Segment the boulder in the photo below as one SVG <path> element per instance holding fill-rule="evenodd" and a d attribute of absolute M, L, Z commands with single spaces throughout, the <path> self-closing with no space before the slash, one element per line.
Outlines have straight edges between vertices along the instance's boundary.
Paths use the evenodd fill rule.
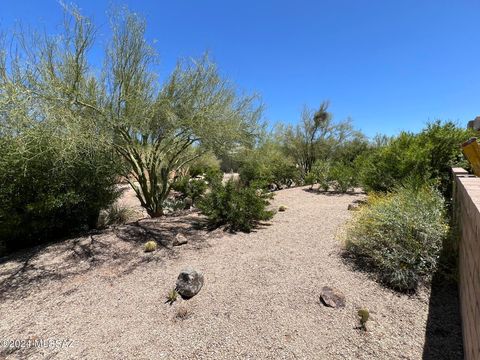
<path fill-rule="evenodd" d="M 187 238 L 183 235 L 179 233 L 180 234 L 177 234 L 173 241 L 173 246 L 180 246 L 188 243 L 188 242 Z"/>
<path fill-rule="evenodd" d="M 326 306 L 336 308 L 341 308 L 345 307 L 345 303 L 346 301 L 345 297 L 343 293 L 337 289 L 331 287 L 325 286 L 324 286 L 321 291 L 320 298 L 321 302 Z"/>
<path fill-rule="evenodd" d="M 190 298 L 196 295 L 200 291 L 202 287 L 204 282 L 204 278 L 202 272 L 198 271 L 191 267 L 185 267 L 180 273 L 177 279 L 176 285 L 176 289 L 179 294 L 184 298 Z"/>

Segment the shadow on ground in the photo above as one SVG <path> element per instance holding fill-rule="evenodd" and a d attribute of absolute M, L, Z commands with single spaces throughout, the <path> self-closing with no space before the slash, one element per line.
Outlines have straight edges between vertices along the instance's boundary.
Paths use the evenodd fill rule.
<path fill-rule="evenodd" d="M 356 196 L 365 194 L 366 193 L 358 189 L 353 190 L 355 191 L 342 192 L 329 190 L 330 191 L 324 191 L 320 189 L 314 188 L 307 188 L 309 187 L 301 189 L 303 190 L 303 191 L 317 195 L 334 196 L 346 196 L 344 195 Z"/>
<path fill-rule="evenodd" d="M 443 359 L 447 360 L 459 360 L 463 359 L 463 352 L 461 322 L 459 308 L 458 288 L 457 284 L 452 281 L 447 279 L 441 273 L 437 273 L 433 276 L 429 306 L 429 311 L 426 329 L 424 350 L 423 355 L 423 360 L 439 360 Z"/>
<path fill-rule="evenodd" d="M 140 266 L 153 262 L 161 263 L 166 259 L 179 256 L 180 248 L 187 247 L 197 249 L 208 246 L 206 241 L 207 235 L 202 217 L 195 213 L 187 213 L 176 216 L 168 216 L 157 219 L 147 219 L 100 231 L 93 231 L 78 237 L 38 246 L 20 251 L 0 259 L 0 301 L 8 299 L 22 299 L 51 281 L 61 281 L 72 277 L 84 275 L 99 267 L 108 266 L 117 277 L 130 273 Z M 159 246 L 156 252 L 146 254 L 143 250 L 143 244 L 149 240 L 155 240 Z M 188 244 L 181 247 L 173 247 L 173 238 L 180 233 L 188 239 Z"/>

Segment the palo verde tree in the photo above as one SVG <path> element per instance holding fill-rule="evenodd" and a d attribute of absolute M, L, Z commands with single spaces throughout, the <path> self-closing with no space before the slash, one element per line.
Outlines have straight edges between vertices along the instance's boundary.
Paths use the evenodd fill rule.
<path fill-rule="evenodd" d="M 126 165 L 126 172 L 133 176 L 129 181 L 143 206 L 152 217 L 162 216 L 163 204 L 169 193 L 172 177 L 175 172 L 207 151 L 219 152 L 252 140 L 256 135 L 261 109 L 257 96 L 241 96 L 229 81 L 220 76 L 216 66 L 205 56 L 196 61 L 181 61 L 163 84 L 155 73 L 158 57 L 154 48 L 145 38 L 146 23 L 141 17 L 126 10 L 117 11 L 111 15 L 112 37 L 106 48 L 104 66 L 101 72 L 95 71 L 89 63 L 88 53 L 95 40 L 96 27 L 75 8 L 66 8 L 64 32 L 60 36 L 35 35 L 28 39 L 20 34 L 15 40 L 22 55 L 13 54 L 8 63 L 11 71 L 4 71 L 3 92 L 26 103 L 22 114 L 38 123 L 48 118 L 49 123 L 60 122 L 64 127 L 51 126 L 59 132 L 72 134 L 72 138 L 84 141 L 85 148 L 112 149 Z M 62 141 L 65 147 L 72 145 L 67 141 Z"/>
<path fill-rule="evenodd" d="M 163 204 L 169 193 L 173 174 L 187 164 L 208 151 L 221 152 L 245 142 L 251 142 L 256 132 L 261 109 L 256 96 L 239 96 L 233 85 L 219 75 L 217 68 L 206 56 L 197 61 L 180 61 L 166 82 L 160 87 L 152 69 L 157 57 L 153 47 L 149 45 L 145 39 L 145 22 L 136 15 L 129 13 L 123 13 L 113 19 L 113 39 L 108 49 L 105 73 L 107 81 L 106 95 L 107 93 L 106 109 L 109 123 L 113 125 L 115 137 L 114 143 L 117 151 L 128 164 L 134 180 L 129 180 L 142 205 L 152 217 L 162 216 L 163 212 Z"/>
<path fill-rule="evenodd" d="M 356 133 L 353 129 L 350 120 L 347 120 L 335 123 L 332 119 L 332 115 L 328 110 L 328 102 L 323 102 L 317 110 L 313 110 L 305 107 L 302 113 L 302 120 L 300 124 L 295 127 L 290 126 L 285 130 L 284 140 L 285 152 L 293 157 L 298 165 L 300 166 L 304 175 L 310 172 L 316 160 L 326 160 L 330 159 L 335 149 L 345 141 L 349 140 Z"/>

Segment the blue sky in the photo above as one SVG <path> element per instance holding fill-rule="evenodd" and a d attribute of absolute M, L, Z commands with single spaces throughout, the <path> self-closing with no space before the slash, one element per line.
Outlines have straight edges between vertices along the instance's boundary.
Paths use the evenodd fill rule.
<path fill-rule="evenodd" d="M 92 16 L 99 27 L 99 46 L 106 41 L 109 33 L 107 11 L 111 4 L 126 5 L 133 11 L 143 14 L 148 22 L 148 39 L 156 39 L 161 59 L 160 73 L 165 76 L 170 72 L 179 57 L 199 56 L 207 49 L 224 74 L 233 80 L 245 91 L 260 93 L 266 106 L 265 117 L 272 124 L 278 121 L 294 123 L 298 121 L 303 105 L 318 106 L 322 100 L 329 100 L 336 120 L 352 117 L 355 126 L 371 136 L 377 133 L 395 134 L 402 130 L 418 131 L 427 121 L 438 119 L 458 121 L 462 125 L 480 113 L 479 93 L 480 83 L 480 1 L 474 0 L 293 0 L 289 1 L 279 0 L 211 0 L 129 1 L 77 0 L 77 4 L 85 15 Z M 0 23 L 3 28 L 10 28 L 15 21 L 54 31 L 62 21 L 62 8 L 56 0 L 0 0 Z M 97 59 L 101 54 L 97 48 L 92 56 Z"/>

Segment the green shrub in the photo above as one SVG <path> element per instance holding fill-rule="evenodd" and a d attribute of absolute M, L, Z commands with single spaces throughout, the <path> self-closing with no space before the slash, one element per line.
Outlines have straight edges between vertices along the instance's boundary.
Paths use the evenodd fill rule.
<path fill-rule="evenodd" d="M 254 182 L 261 183 L 265 186 L 272 182 L 273 178 L 271 170 L 267 165 L 267 164 L 255 159 L 251 159 L 248 161 L 244 161 L 239 169 L 239 173 L 241 181 L 247 186 L 251 185 Z"/>
<path fill-rule="evenodd" d="M 299 184 L 301 177 L 301 172 L 299 168 L 289 159 L 284 157 L 279 157 L 281 158 L 273 159 L 269 166 L 271 174 L 271 182 L 275 184 L 279 189 L 283 186 L 290 187 L 295 184 Z"/>
<path fill-rule="evenodd" d="M 213 226 L 218 226 L 225 225 L 231 231 L 239 231 L 248 232 L 260 221 L 268 220 L 273 216 L 273 212 L 267 210 L 268 200 L 271 196 L 267 194 L 262 190 L 255 186 L 244 187 L 238 182 L 230 180 L 225 184 L 218 183 L 214 186 L 211 191 L 200 201 L 198 205 L 203 214 L 207 216 L 209 223 Z"/>
<path fill-rule="evenodd" d="M 275 184 L 277 188 L 289 187 L 300 182 L 301 178 L 301 170 L 296 165 L 291 158 L 283 154 L 278 147 L 277 143 L 269 142 L 256 149 L 245 151 L 239 171 L 240 178 L 244 184 L 249 185 L 253 182 L 262 183 L 265 187 L 270 184 Z"/>
<path fill-rule="evenodd" d="M 335 191 L 343 193 L 347 192 L 354 189 L 357 184 L 355 170 L 353 166 L 349 164 L 341 163 L 337 163 L 331 167 L 329 173 L 329 178 Z"/>
<path fill-rule="evenodd" d="M 134 213 L 131 208 L 117 204 L 112 204 L 108 209 L 104 210 L 100 215 L 98 222 L 97 227 L 102 228 L 112 225 L 119 225 L 127 223 L 132 217 Z"/>
<path fill-rule="evenodd" d="M 188 173 L 191 178 L 202 176 L 204 177 L 205 181 L 210 182 L 216 181 L 222 178 L 223 174 L 220 167 L 220 161 L 213 154 L 207 153 L 191 163 L 189 168 Z"/>
<path fill-rule="evenodd" d="M 100 210 L 108 207 L 117 198 L 116 179 L 119 170 L 115 165 L 112 150 L 97 140 L 93 142 L 89 141 L 90 133 L 68 133 L 65 128 L 62 132 L 43 123 L 37 123 L 0 136 L 0 196 L 0 242 L 6 251 L 10 251 L 63 237 L 78 231 L 96 227 Z"/>
<path fill-rule="evenodd" d="M 324 191 L 328 191 L 330 186 L 330 170 L 331 164 L 327 161 L 317 160 L 312 167 L 311 171 L 305 176 L 305 183 L 313 188 L 313 185 L 318 184 L 320 189 Z"/>
<path fill-rule="evenodd" d="M 468 139 L 471 135 L 470 131 L 461 128 L 450 122 L 442 123 L 438 121 L 430 124 L 418 134 L 403 132 L 397 137 L 390 139 L 380 146 L 362 155 L 355 161 L 359 170 L 360 182 L 366 191 L 380 191 L 384 192 L 392 190 L 395 186 L 400 185 L 413 173 L 425 181 L 434 180 L 438 181 L 438 186 L 442 193 L 448 196 L 450 188 L 450 167 L 455 166 L 462 166 L 466 164 L 462 155 L 460 144 Z"/>
<path fill-rule="evenodd" d="M 448 232 L 448 227 L 444 210 L 444 200 L 440 193 L 431 187 L 408 185 L 386 195 L 373 195 L 369 198 L 367 206 L 362 206 L 347 228 L 346 237 L 346 249 L 359 264 L 366 265 L 370 269 L 376 272 L 381 280 L 389 287 L 402 291 L 414 290 L 421 279 L 433 273 L 437 267 L 442 244 Z"/>
<path fill-rule="evenodd" d="M 192 204 L 196 204 L 199 199 L 204 195 L 208 187 L 207 183 L 204 179 L 198 178 L 189 178 L 187 175 L 178 179 L 172 184 L 172 188 L 177 191 L 182 193 L 183 198 L 191 198 Z"/>

